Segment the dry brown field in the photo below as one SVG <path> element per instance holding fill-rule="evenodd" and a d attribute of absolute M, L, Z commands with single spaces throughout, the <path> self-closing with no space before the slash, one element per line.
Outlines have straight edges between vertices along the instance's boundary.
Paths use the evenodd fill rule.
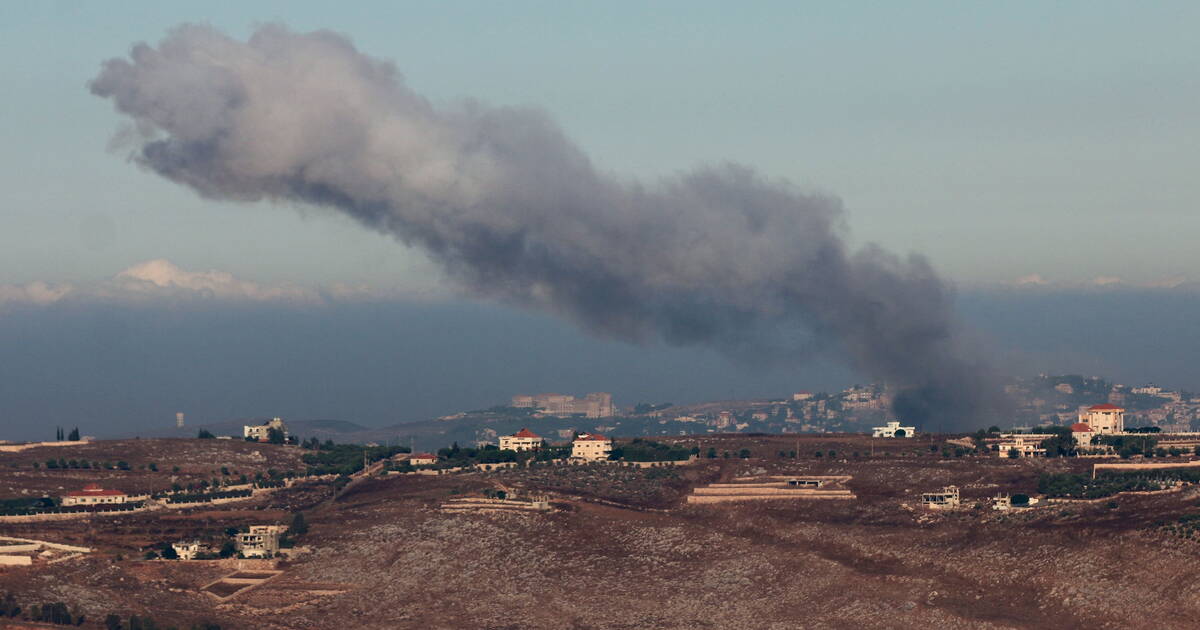
<path fill-rule="evenodd" d="M 381 629 L 434 628 L 542 629 L 729 628 L 1194 628 L 1200 615 L 1200 543 L 1163 528 L 1181 516 L 1200 513 L 1200 488 L 1156 495 L 1124 495 L 1098 502 L 1054 504 L 1004 513 L 992 511 L 984 500 L 997 493 L 1035 493 L 1040 472 L 1086 472 L 1095 460 L 1018 460 L 971 456 L 942 458 L 940 438 L 884 441 L 857 436 L 801 437 L 799 459 L 778 456 L 797 448 L 795 436 L 709 436 L 681 441 L 731 454 L 668 470 L 583 466 L 432 476 L 395 476 L 365 480 L 338 493 L 328 485 L 300 486 L 241 506 L 160 515 L 150 514 L 33 526 L 0 526 L 0 534 L 93 545 L 100 550 L 80 560 L 0 571 L 0 588 L 25 601 L 63 601 L 101 617 L 109 612 L 152 614 L 163 627 L 211 619 L 223 628 Z M 312 551 L 279 563 L 283 575 L 220 603 L 198 589 L 237 569 L 212 563 L 139 560 L 141 547 L 156 541 L 218 535 L 228 525 L 285 522 L 295 510 L 304 510 L 311 528 L 299 543 Z M 767 474 L 849 475 L 856 501 L 780 501 L 688 507 L 684 497 L 697 485 Z M 547 513 L 447 514 L 435 510 L 441 501 L 496 490 L 549 496 L 554 509 Z M 952 484 L 962 487 L 964 508 L 932 513 L 917 505 L 918 494 Z M 735 455 L 744 447 L 753 453 L 747 460 Z"/>

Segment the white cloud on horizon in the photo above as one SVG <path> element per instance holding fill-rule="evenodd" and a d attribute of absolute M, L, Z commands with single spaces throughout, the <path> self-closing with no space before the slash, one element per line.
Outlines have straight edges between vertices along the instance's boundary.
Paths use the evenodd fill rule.
<path fill-rule="evenodd" d="M 1193 282 L 1183 275 L 1144 281 L 1132 281 L 1118 276 L 1106 275 L 1097 276 L 1085 281 L 1063 281 L 1051 280 L 1041 273 L 1033 272 L 1016 278 L 1010 281 L 995 283 L 971 283 L 965 286 L 980 289 L 999 288 L 1034 290 L 1112 289 L 1162 289 L 1195 290 L 1200 289 L 1200 283 Z"/>
<path fill-rule="evenodd" d="M 288 301 L 310 301 L 319 297 L 315 291 L 294 286 L 265 286 L 237 278 L 230 273 L 214 270 L 195 272 L 183 270 L 166 259 L 155 259 L 137 264 L 118 273 L 112 281 L 113 286 L 123 291 L 135 293 L 152 293 L 164 291 L 180 291 L 226 299 L 261 301 L 281 300 Z"/>
<path fill-rule="evenodd" d="M 216 270 L 198 271 L 185 270 L 166 259 L 154 259 L 132 265 L 110 278 L 89 285 L 53 284 L 38 280 L 24 284 L 0 284 L 0 308 L 19 305 L 40 307 L 70 300 L 93 301 L 137 302 L 170 299 L 197 299 L 233 302 L 311 304 L 343 301 L 359 301 L 405 299 L 438 299 L 449 295 L 433 289 L 413 290 L 396 289 L 387 290 L 361 285 L 336 284 L 324 287 L 305 287 L 291 284 L 267 285 L 239 278 L 228 272 Z"/>
<path fill-rule="evenodd" d="M 1019 285 L 1045 285 L 1049 283 L 1041 274 L 1035 273 L 1024 275 L 1015 280 L 1014 284 Z"/>

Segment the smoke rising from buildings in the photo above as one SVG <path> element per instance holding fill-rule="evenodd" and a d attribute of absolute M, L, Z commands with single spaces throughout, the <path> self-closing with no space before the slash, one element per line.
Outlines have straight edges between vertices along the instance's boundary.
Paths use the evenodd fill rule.
<path fill-rule="evenodd" d="M 905 421 L 946 426 L 976 424 L 1004 405 L 989 371 L 964 345 L 952 308 L 953 294 L 921 256 L 899 257 L 872 245 L 852 252 L 844 242 L 843 212 L 838 199 L 803 192 L 733 164 L 705 167 L 655 181 L 626 181 L 599 170 L 545 113 L 531 108 L 493 107 L 473 101 L 438 107 L 409 88 L 391 63 L 362 55 L 346 38 L 330 32 L 295 33 L 279 25 L 263 26 L 243 43 L 206 26 L 184 25 L 172 31 L 158 46 L 136 45 L 128 58 L 109 59 L 89 87 L 134 123 L 118 137 L 131 144 L 136 162 L 205 196 L 221 200 L 295 202 L 333 209 L 426 252 L 454 280 L 473 294 L 558 314 L 597 334 L 639 343 L 704 344 L 735 356 L 767 360 L 797 360 L 815 350 L 837 350 L 865 375 L 888 382 L 897 392 L 895 411 Z"/>

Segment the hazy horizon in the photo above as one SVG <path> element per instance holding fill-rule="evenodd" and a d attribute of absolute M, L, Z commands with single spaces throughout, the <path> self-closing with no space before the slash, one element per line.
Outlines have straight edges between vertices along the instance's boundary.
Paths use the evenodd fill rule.
<path fill-rule="evenodd" d="M 91 298 L 44 305 L 10 306 L 0 317 L 0 419 L 4 418 L 5 439 L 35 439 L 50 436 L 48 426 L 79 426 L 85 434 L 107 436 L 170 428 L 176 411 L 185 412 L 189 426 L 247 417 L 278 416 L 299 419 L 336 419 L 376 427 L 502 404 L 515 393 L 611 391 L 619 405 L 785 396 L 797 390 L 833 390 L 864 381 L 831 354 L 806 364 L 768 365 L 732 361 L 712 351 L 655 344 L 646 347 L 592 337 L 555 318 L 508 307 L 463 300 L 327 301 L 319 304 L 239 301 L 212 297 L 172 295 L 133 303 Z M 1130 385 L 1152 382 L 1175 388 L 1200 390 L 1200 368 L 1191 360 L 1200 349 L 1188 331 L 1200 311 L 1200 294 L 1178 289 L 1134 289 L 1082 290 L 1006 289 L 962 291 L 958 309 L 1011 376 L 1031 376 L 1040 372 L 1092 374 Z"/>

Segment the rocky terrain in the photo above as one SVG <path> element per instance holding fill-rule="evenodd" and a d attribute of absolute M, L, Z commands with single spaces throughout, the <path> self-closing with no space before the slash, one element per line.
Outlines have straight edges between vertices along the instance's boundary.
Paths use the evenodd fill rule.
<path fill-rule="evenodd" d="M 1200 550 L 1185 517 L 1199 513 L 1197 486 L 1159 494 L 1126 494 L 1100 501 L 1045 502 L 1024 511 L 993 512 L 985 499 L 998 493 L 1035 492 L 1039 473 L 1090 470 L 1091 460 L 1013 460 L 988 457 L 942 457 L 940 440 L 883 441 L 854 436 L 800 438 L 772 436 L 708 436 L 688 444 L 752 456 L 708 459 L 674 469 L 622 469 L 601 465 L 426 476 L 397 475 L 359 480 L 339 491 L 329 483 L 304 484 L 250 503 L 159 517 L 146 514 L 48 526 L 1 525 L 0 534 L 85 542 L 100 550 L 79 560 L 0 572 L 0 588 L 25 602 L 60 601 L 89 612 L 97 622 L 108 612 L 149 615 L 182 628 L 206 620 L 227 628 L 579 628 L 1191 628 L 1200 612 Z M 277 563 L 283 574 L 220 603 L 198 589 L 235 569 L 237 561 L 141 561 L 140 548 L 155 541 L 209 535 L 231 525 L 286 521 L 301 510 L 311 527 L 298 543 L 309 551 Z M 850 475 L 856 501 L 783 501 L 688 507 L 683 501 L 692 486 L 765 474 Z M 435 508 L 450 498 L 497 492 L 549 499 L 549 512 L 446 514 Z M 920 507 L 917 495 L 951 483 L 962 487 L 964 507 L 957 511 L 931 512 Z"/>

